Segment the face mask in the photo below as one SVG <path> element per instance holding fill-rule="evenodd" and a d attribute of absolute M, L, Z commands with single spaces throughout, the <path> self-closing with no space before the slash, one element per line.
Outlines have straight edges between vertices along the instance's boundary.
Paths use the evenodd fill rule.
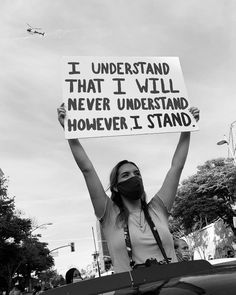
<path fill-rule="evenodd" d="M 176 250 L 176 254 L 178 259 L 178 261 L 187 261 L 191 260 L 191 256 L 189 251 L 186 251 Z"/>
<path fill-rule="evenodd" d="M 73 278 L 73 283 L 80 282 L 82 279 L 78 277 L 77 278 Z"/>
<path fill-rule="evenodd" d="M 182 251 L 183 261 L 189 261 L 191 258 L 190 253 L 187 249 L 187 251 L 183 251 L 183 253 Z"/>
<path fill-rule="evenodd" d="M 120 194 L 129 200 L 136 200 L 140 199 L 144 191 L 142 180 L 140 177 L 136 176 L 130 178 L 125 181 L 121 182 L 117 184 L 117 189 Z"/>

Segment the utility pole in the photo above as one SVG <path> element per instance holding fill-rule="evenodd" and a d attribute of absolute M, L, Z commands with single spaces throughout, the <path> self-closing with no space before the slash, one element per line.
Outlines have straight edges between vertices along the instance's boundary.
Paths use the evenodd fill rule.
<path fill-rule="evenodd" d="M 224 137 L 224 139 L 218 142 L 217 141 L 217 145 L 222 145 L 226 144 L 227 145 L 228 153 L 228 158 L 232 157 L 233 161 L 233 163 L 236 167 L 236 120 L 230 124 L 228 139 L 225 134 Z M 235 229 L 236 227 L 236 203 L 235 200 L 233 205 L 228 202 L 229 203 L 229 207 L 232 209 L 234 214 L 233 219 L 233 225 Z"/>
<path fill-rule="evenodd" d="M 98 259 L 99 253 L 97 252 L 95 238 L 94 234 L 94 230 L 92 226 L 93 242 L 94 240 L 95 253 L 93 254 L 94 258 L 95 259 L 96 259 L 97 266 L 98 270 L 98 274 L 100 278 L 101 276 L 101 275 L 99 263 Z"/>

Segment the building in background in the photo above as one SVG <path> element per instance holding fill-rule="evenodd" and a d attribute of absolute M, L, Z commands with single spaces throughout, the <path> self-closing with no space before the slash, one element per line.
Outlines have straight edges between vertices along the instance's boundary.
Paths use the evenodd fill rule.
<path fill-rule="evenodd" d="M 185 237 L 187 242 L 193 251 L 193 256 L 194 260 L 200 259 L 204 259 L 208 260 L 220 258 L 231 257 L 236 257 L 236 239 L 231 228 L 226 226 L 226 225 L 221 218 L 216 221 L 206 226 L 200 230 L 192 233 Z"/>

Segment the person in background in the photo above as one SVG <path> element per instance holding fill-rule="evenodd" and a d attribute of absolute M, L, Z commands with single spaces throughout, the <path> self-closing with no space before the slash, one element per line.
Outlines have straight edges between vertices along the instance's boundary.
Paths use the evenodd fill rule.
<path fill-rule="evenodd" d="M 187 157 L 190 140 L 190 132 L 182 132 L 171 162 L 171 164 L 163 183 L 161 187 L 154 196 L 149 203 L 147 203 L 141 173 L 137 165 L 131 161 L 125 160 L 119 162 L 112 170 L 110 176 L 110 183 L 111 197 L 108 196 L 90 159 L 78 139 L 69 139 L 68 142 L 75 160 L 85 179 L 96 216 L 100 222 L 106 239 L 114 268 L 115 273 L 129 271 L 140 264 L 153 263 L 162 263 L 177 262 L 172 235 L 169 230 L 168 221 L 169 213 L 174 202 L 181 174 Z M 58 114 L 58 119 L 63 128 L 66 115 L 66 110 L 63 103 L 57 110 Z M 151 161 L 151 165 L 155 166 L 158 173 L 158 160 L 150 158 L 148 152 L 142 156 Z M 193 106 L 189 111 L 198 122 L 199 116 L 199 110 Z"/>
<path fill-rule="evenodd" d="M 83 280 L 80 273 L 78 269 L 74 268 L 69 269 L 66 273 L 66 284 L 68 284 L 78 282 L 82 280 Z"/>
<path fill-rule="evenodd" d="M 175 239 L 174 242 L 174 246 L 177 258 L 179 262 L 184 261 L 190 261 L 191 259 L 191 255 L 188 244 L 187 243 L 185 240 L 180 238 L 181 239 Z"/>
<path fill-rule="evenodd" d="M 231 249 L 227 251 L 227 256 L 225 257 L 231 258 L 235 257 L 235 255 L 234 250 Z"/>

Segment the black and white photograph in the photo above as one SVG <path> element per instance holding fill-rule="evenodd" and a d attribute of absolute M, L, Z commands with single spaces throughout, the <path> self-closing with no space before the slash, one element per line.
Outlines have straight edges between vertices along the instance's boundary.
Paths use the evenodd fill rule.
<path fill-rule="evenodd" d="M 27 0 L 1 0 L 0 5 L 0 239 L 0 295 L 43 294 L 47 295 L 132 294 L 204 294 L 219 295 L 236 293 L 236 53 L 236 2 L 232 0 Z"/>

